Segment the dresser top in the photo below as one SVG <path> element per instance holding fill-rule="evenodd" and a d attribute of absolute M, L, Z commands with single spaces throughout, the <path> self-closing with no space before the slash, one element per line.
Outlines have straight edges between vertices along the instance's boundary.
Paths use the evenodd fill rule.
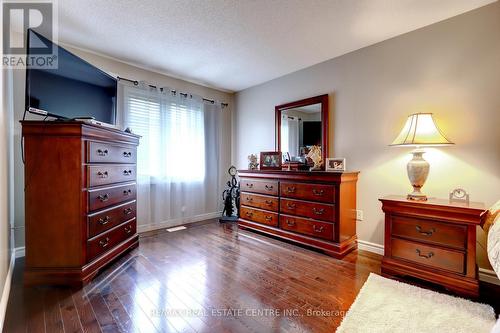
<path fill-rule="evenodd" d="M 452 207 L 461 208 L 465 208 L 485 210 L 485 205 L 481 202 L 469 202 L 469 204 L 461 202 L 451 202 L 447 199 L 444 199 L 429 197 L 427 201 L 422 201 L 408 200 L 406 196 L 396 195 L 390 195 L 380 199 L 380 201 L 390 201 L 403 202 L 409 204 L 417 205 L 434 206 Z"/>
<path fill-rule="evenodd" d="M 22 125 L 22 132 L 23 136 L 42 136 L 73 137 L 78 136 L 88 139 L 112 141 L 127 143 L 138 144 L 139 142 L 140 136 L 136 134 L 123 131 L 116 128 L 102 126 L 94 124 L 90 124 L 82 121 L 39 121 L 23 120 L 25 121 L 20 121 Z"/>
<path fill-rule="evenodd" d="M 240 177 L 261 178 L 280 178 L 290 180 L 315 181 L 321 182 L 322 181 L 356 181 L 358 177 L 359 171 L 343 172 L 310 171 L 300 170 L 290 170 L 292 171 L 284 170 L 238 170 L 238 174 Z"/>

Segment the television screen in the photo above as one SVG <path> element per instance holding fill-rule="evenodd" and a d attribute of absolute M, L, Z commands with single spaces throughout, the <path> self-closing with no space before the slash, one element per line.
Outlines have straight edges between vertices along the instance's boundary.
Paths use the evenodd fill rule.
<path fill-rule="evenodd" d="M 33 108 L 45 111 L 58 116 L 71 119 L 76 118 L 93 117 L 98 121 L 115 125 L 116 108 L 117 80 L 80 58 L 35 32 L 29 29 L 28 33 L 27 54 L 37 54 L 35 46 L 31 49 L 29 45 L 40 45 L 40 41 L 47 45 L 52 45 L 57 56 L 57 68 L 53 69 L 32 67 L 28 66 L 26 72 L 26 109 Z"/>
<path fill-rule="evenodd" d="M 321 131 L 322 133 L 321 121 L 304 121 L 303 124 L 303 145 L 306 146 L 317 145 L 321 146 Z"/>

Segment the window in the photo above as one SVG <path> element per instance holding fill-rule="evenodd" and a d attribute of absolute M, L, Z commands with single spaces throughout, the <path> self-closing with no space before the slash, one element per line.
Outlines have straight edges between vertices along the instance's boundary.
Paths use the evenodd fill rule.
<path fill-rule="evenodd" d="M 145 89 L 141 90 L 133 87 L 126 87 L 124 91 L 125 105 L 125 123 L 137 134 L 142 136 L 138 150 L 138 173 L 139 177 L 143 176 L 150 177 L 156 182 L 202 182 L 205 178 L 205 136 L 204 115 L 202 102 L 180 96 L 175 96 Z"/>

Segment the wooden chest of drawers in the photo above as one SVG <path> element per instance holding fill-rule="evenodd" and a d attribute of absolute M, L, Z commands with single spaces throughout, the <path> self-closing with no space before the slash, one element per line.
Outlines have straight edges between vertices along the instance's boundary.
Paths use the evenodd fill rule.
<path fill-rule="evenodd" d="M 240 210 L 239 227 L 247 229 L 257 231 L 289 240 L 321 250 L 330 255 L 339 258 L 356 248 L 356 228 L 355 221 L 357 172 L 341 173 L 298 171 L 259 171 L 240 170 Z"/>
<path fill-rule="evenodd" d="M 451 203 L 447 200 L 431 199 L 425 202 L 408 201 L 405 197 L 392 196 L 381 199 L 382 208 L 385 213 L 385 251 L 382 263 L 382 274 L 386 276 L 402 277 L 409 276 L 417 278 L 441 285 L 454 292 L 466 296 L 477 297 L 479 290 L 476 261 L 476 228 L 480 223 L 485 210 L 481 203 L 472 203 L 468 205 L 457 203 Z"/>
<path fill-rule="evenodd" d="M 25 203 L 26 225 L 26 251 L 25 284 L 38 284 L 79 285 L 88 281 L 105 265 L 128 249 L 138 245 L 136 213 L 136 167 L 138 136 L 113 129 L 76 122 L 54 122 L 22 121 L 25 152 Z"/>

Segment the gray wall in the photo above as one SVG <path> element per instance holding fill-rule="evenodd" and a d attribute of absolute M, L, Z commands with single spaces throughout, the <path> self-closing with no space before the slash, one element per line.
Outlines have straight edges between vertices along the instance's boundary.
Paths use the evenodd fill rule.
<path fill-rule="evenodd" d="M 274 106 L 288 102 L 327 93 L 330 97 L 330 157 L 346 157 L 348 169 L 361 171 L 358 187 L 358 208 L 364 211 L 364 220 L 357 225 L 358 236 L 361 240 L 383 245 L 383 216 L 378 198 L 391 194 L 405 195 L 411 189 L 407 178 L 405 165 L 410 158 L 410 149 L 388 147 L 401 129 L 408 115 L 420 111 L 433 112 L 440 127 L 456 145 L 437 149 L 428 149 L 425 156 L 431 165 L 430 175 L 423 189 L 429 196 L 447 198 L 451 189 L 461 186 L 470 192 L 473 201 L 481 201 L 491 206 L 500 196 L 500 132 L 498 128 L 500 121 L 500 2 L 476 10 L 327 61 L 237 93 L 234 132 L 235 161 L 239 168 L 246 167 L 248 154 L 274 149 Z M 484 235 L 479 234 L 479 266 L 489 267 L 484 252 Z"/>

